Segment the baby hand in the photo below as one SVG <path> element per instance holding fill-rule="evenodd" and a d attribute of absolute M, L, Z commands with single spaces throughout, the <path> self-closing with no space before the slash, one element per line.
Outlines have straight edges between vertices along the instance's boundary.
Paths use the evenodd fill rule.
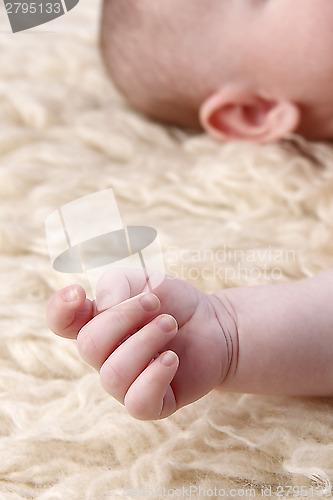
<path fill-rule="evenodd" d="M 87 299 L 83 288 L 77 285 L 58 292 L 49 300 L 47 312 L 50 329 L 61 336 L 76 338 L 81 357 L 92 366 L 99 370 L 101 383 L 106 391 L 126 406 L 131 415 L 140 419 L 157 419 L 167 417 L 181 407 L 198 399 L 220 384 L 229 374 L 235 352 L 236 339 L 235 324 L 229 312 L 229 308 L 214 296 L 203 293 L 183 281 L 166 276 L 158 287 L 151 293 L 143 275 L 133 270 L 107 272 L 98 283 L 96 303 Z"/>

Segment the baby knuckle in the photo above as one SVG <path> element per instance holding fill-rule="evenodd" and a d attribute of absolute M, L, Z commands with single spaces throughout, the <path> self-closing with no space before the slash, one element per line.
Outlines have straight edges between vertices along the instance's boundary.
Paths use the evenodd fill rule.
<path fill-rule="evenodd" d="M 124 310 L 120 308 L 118 309 L 117 310 L 116 308 L 112 310 L 112 321 L 115 325 L 117 323 L 120 325 L 125 325 L 129 323 L 131 316 L 133 313 L 132 311 L 124 309 Z"/>
<path fill-rule="evenodd" d="M 149 420 L 154 418 L 154 415 L 152 414 L 152 410 L 147 403 L 147 402 L 137 397 L 132 396 L 128 397 L 126 395 L 124 403 L 127 410 L 133 418 L 140 420 Z"/>
<path fill-rule="evenodd" d="M 154 357 L 158 348 L 161 343 L 156 341 L 156 334 L 155 337 L 152 337 L 152 333 L 156 333 L 150 327 L 150 325 L 146 325 L 146 326 L 143 330 L 136 333 L 135 336 L 136 347 L 139 352 L 145 352 L 150 353 L 151 357 Z"/>
<path fill-rule="evenodd" d="M 96 288 L 97 295 L 98 294 L 100 294 L 110 290 L 114 284 L 115 285 L 119 283 L 119 279 L 124 279 L 123 274 L 120 270 L 114 269 L 112 269 L 105 272 L 101 275 L 97 281 Z"/>
<path fill-rule="evenodd" d="M 101 383 L 105 391 L 118 399 L 122 399 L 121 395 L 125 393 L 127 389 L 127 384 L 126 376 L 122 368 L 115 362 L 109 362 L 101 367 L 100 373 L 100 377 Z"/>
<path fill-rule="evenodd" d="M 79 333 L 77 339 L 77 344 L 79 353 L 83 360 L 90 364 L 94 358 L 96 354 L 96 348 L 91 335 L 88 329 L 83 328 Z"/>

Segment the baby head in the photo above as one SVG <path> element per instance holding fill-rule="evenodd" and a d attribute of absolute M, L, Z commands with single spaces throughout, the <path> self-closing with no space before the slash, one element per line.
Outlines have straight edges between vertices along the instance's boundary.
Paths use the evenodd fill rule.
<path fill-rule="evenodd" d="M 102 16 L 101 44 L 104 60 L 114 83 L 134 107 L 157 119 L 187 127 L 202 127 L 218 139 L 242 139 L 260 142 L 273 142 L 296 132 L 309 139 L 333 139 L 333 1 L 326 0 L 104 0 Z"/>

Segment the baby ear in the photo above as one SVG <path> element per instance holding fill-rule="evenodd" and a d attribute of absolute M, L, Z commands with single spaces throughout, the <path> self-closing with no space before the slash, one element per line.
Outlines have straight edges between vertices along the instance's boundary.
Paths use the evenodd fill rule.
<path fill-rule="evenodd" d="M 274 142 L 295 131 L 300 123 L 301 114 L 299 106 L 289 101 L 268 99 L 246 87 L 240 87 L 236 85 L 231 85 L 223 88 L 207 98 L 200 107 L 200 122 L 204 129 L 219 140 L 236 139 L 250 140 L 263 143 Z"/>

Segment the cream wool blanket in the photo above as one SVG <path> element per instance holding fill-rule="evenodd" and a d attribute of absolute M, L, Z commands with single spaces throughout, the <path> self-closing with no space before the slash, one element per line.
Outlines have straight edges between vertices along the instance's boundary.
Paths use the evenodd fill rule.
<path fill-rule="evenodd" d="M 71 13 L 39 29 L 14 35 L 9 34 L 4 15 L 1 19 L 0 50 L 1 69 L 0 90 L 0 186 L 1 208 L 0 231 L 0 340 L 0 500 L 32 499 L 47 500 L 101 500 L 121 498 L 291 498 L 322 498 L 333 487 L 333 400 L 213 393 L 160 422 L 135 421 L 122 406 L 101 390 L 98 374 L 79 359 L 74 342 L 58 338 L 49 332 L 45 318 L 46 301 L 54 291 L 72 282 L 86 283 L 84 276 L 60 274 L 51 268 L 45 240 L 44 219 L 56 208 L 79 197 L 107 188 L 113 188 L 125 224 L 154 226 L 162 243 L 166 270 L 208 292 L 225 287 L 276 283 L 309 277 L 333 266 L 333 148 L 327 143 L 308 144 L 295 138 L 283 144 L 262 146 L 244 143 L 219 144 L 205 135 L 188 132 L 154 123 L 132 110 L 117 93 L 103 70 L 98 49 L 99 1 L 82 0 Z M 294 146 L 295 139 L 303 147 L 303 155 Z"/>

